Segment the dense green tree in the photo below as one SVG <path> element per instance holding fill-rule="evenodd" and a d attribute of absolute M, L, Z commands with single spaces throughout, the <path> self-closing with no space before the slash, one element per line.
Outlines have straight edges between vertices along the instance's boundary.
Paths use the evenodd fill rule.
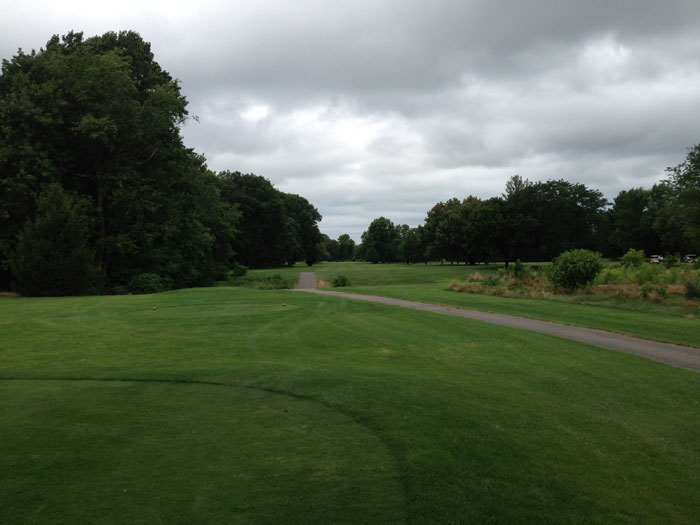
<path fill-rule="evenodd" d="M 284 265 L 287 261 L 286 254 L 290 251 L 297 255 L 301 250 L 294 236 L 293 227 L 289 223 L 283 194 L 272 185 L 266 178 L 252 174 L 225 171 L 218 174 L 222 184 L 221 195 L 224 201 L 237 207 L 242 213 L 238 227 L 241 233 L 234 242 L 234 249 L 240 262 L 246 266 L 253 268 L 275 267 Z"/>
<path fill-rule="evenodd" d="M 473 198 L 464 201 L 463 205 L 468 213 L 468 221 L 465 225 L 464 249 L 466 254 L 467 261 L 471 263 L 482 262 L 488 262 L 499 256 L 501 252 L 503 225 L 503 200 L 497 197 L 483 201 Z"/>
<path fill-rule="evenodd" d="M 424 261 L 425 252 L 422 239 L 423 231 L 423 227 L 411 228 L 404 224 L 405 228 L 400 229 L 400 239 L 398 251 L 398 259 L 408 264 L 413 264 Z"/>
<path fill-rule="evenodd" d="M 364 257 L 371 263 L 388 263 L 396 261 L 399 237 L 399 234 L 394 224 L 388 219 L 384 217 L 379 217 L 371 222 L 368 228 L 362 235 L 362 243 L 364 251 Z"/>
<path fill-rule="evenodd" d="M 689 149 L 685 160 L 677 166 L 666 169 L 669 177 L 664 183 L 670 190 L 669 204 L 666 211 L 675 224 L 679 225 L 682 231 L 683 251 L 700 251 L 700 143 Z"/>
<path fill-rule="evenodd" d="M 463 234 L 464 226 L 462 204 L 458 199 L 454 198 L 444 202 L 439 202 L 429 211 L 425 220 L 425 228 L 429 240 L 428 249 L 428 256 L 434 259 L 443 259 L 451 261 L 461 261 L 463 254 Z"/>
<path fill-rule="evenodd" d="M 507 242 L 503 243 L 505 260 L 526 259 L 534 259 L 545 260 L 553 258 L 564 251 L 575 248 L 594 248 L 599 244 L 604 217 L 603 213 L 607 202 L 599 191 L 590 189 L 582 184 L 573 184 L 563 180 L 555 180 L 531 183 L 516 176 L 507 183 L 503 209 L 504 233 Z"/>
<path fill-rule="evenodd" d="M 21 294 L 35 296 L 80 295 L 86 291 L 94 274 L 94 252 L 89 246 L 89 222 L 85 212 L 85 203 L 66 194 L 58 183 L 46 186 L 37 199 L 37 212 L 35 218 L 26 222 L 14 250 L 9 259 L 9 263 L 16 280 L 18 290 Z"/>
<path fill-rule="evenodd" d="M 354 256 L 355 246 L 355 241 L 347 234 L 341 234 L 338 238 L 337 242 L 338 244 L 338 251 L 337 260 L 341 261 L 345 261 L 352 260 Z"/>
<path fill-rule="evenodd" d="M 658 238 L 658 249 L 649 249 L 650 253 L 668 254 L 683 252 L 685 247 L 684 230 L 684 218 L 677 212 L 676 193 L 669 184 L 660 183 L 653 186 L 649 195 L 649 212 L 653 230 Z"/>
<path fill-rule="evenodd" d="M 633 249 L 642 250 L 648 253 L 658 253 L 661 249 L 660 240 L 653 228 L 654 216 L 650 208 L 651 190 L 640 188 L 635 188 L 628 190 L 621 191 L 614 200 L 613 204 L 607 214 L 609 229 L 608 238 L 612 247 L 612 255 L 619 256 Z"/>
<path fill-rule="evenodd" d="M 173 286 L 209 284 L 227 263 L 231 253 L 214 246 L 218 241 L 231 240 L 236 212 L 227 206 L 204 207 L 196 203 L 211 196 L 210 190 L 217 188 L 201 158 L 183 146 L 178 127 L 187 116 L 186 101 L 176 81 L 156 63 L 148 45 L 138 34 L 128 31 L 84 39 L 80 32 L 50 39 L 45 48 L 27 55 L 21 51 L 11 60 L 4 60 L 0 80 L 0 190 L 4 194 L 0 210 L 0 286 L 6 286 L 10 278 L 6 261 L 24 224 L 35 216 L 34 198 L 50 183 L 59 183 L 66 191 L 91 197 L 91 240 L 103 287 L 119 289 L 143 272 L 160 275 Z"/>
<path fill-rule="evenodd" d="M 335 261 L 340 260 L 339 255 L 340 250 L 338 241 L 329 237 L 329 236 L 325 234 L 321 234 L 323 247 L 320 256 L 320 260 Z"/>
<path fill-rule="evenodd" d="M 520 259 L 526 260 L 533 249 L 539 226 L 536 216 L 536 207 L 538 203 L 531 200 L 533 184 L 516 174 L 506 184 L 506 190 L 502 197 L 504 202 L 502 211 L 503 225 L 500 241 L 501 251 L 506 263 Z"/>
<path fill-rule="evenodd" d="M 287 265 L 293 266 L 297 261 L 304 260 L 309 267 L 318 261 L 322 239 L 318 226 L 322 218 L 317 209 L 303 197 L 293 194 L 283 194 L 291 241 L 293 248 L 288 248 L 286 252 Z"/>
<path fill-rule="evenodd" d="M 252 268 L 274 267 L 294 264 L 299 261 L 305 261 L 310 265 L 314 264 L 322 252 L 323 239 L 318 228 L 321 216 L 316 208 L 303 197 L 296 195 L 283 193 L 274 187 L 271 182 L 262 176 L 225 171 L 218 174 L 221 185 L 221 199 L 240 210 L 241 215 L 238 227 L 239 232 L 233 244 L 238 260 L 243 264 Z"/>

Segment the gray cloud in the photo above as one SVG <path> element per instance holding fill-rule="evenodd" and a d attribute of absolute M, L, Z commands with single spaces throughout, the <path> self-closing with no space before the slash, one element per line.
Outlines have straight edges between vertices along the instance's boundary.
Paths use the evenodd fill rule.
<path fill-rule="evenodd" d="M 473 194 L 485 198 L 501 194 L 506 180 L 515 173 L 532 180 L 562 178 L 602 190 L 611 199 L 622 189 L 653 184 L 664 177 L 664 167 L 681 162 L 688 147 L 698 142 L 700 98 L 700 4 L 695 1 L 618 0 L 566 1 L 407 0 L 269 1 L 139 2 L 128 0 L 108 6 L 71 2 L 25 2 L 20 5 L 0 0 L 0 53 L 8 59 L 19 48 L 40 48 L 52 34 L 82 29 L 88 36 L 109 30 L 134 29 L 151 42 L 157 61 L 180 81 L 198 122 L 189 122 L 182 128 L 185 142 L 206 156 L 211 169 L 253 172 L 267 177 L 282 190 L 303 195 L 316 205 L 324 218 L 320 228 L 332 237 L 348 232 L 357 240 L 372 219 L 382 214 L 399 223 L 419 224 L 436 201 Z"/>

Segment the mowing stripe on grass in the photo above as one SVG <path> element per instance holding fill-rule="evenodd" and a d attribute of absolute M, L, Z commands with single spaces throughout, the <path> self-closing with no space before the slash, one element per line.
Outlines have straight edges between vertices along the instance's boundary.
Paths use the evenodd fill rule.
<path fill-rule="evenodd" d="M 568 325 L 503 314 L 498 314 L 406 300 L 370 295 L 364 295 L 314 289 L 298 289 L 301 291 L 384 304 L 467 318 L 494 324 L 542 333 L 586 343 L 605 348 L 633 354 L 675 366 L 700 372 L 700 349 L 696 348 L 653 341 L 619 334 L 607 331 Z"/>

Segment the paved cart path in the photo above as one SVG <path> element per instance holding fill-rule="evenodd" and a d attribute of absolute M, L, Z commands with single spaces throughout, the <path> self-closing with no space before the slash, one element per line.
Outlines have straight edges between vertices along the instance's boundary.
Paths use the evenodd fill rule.
<path fill-rule="evenodd" d="M 299 289 L 305 289 L 303 290 L 312 289 L 317 289 L 317 281 L 316 277 L 315 272 L 302 272 L 298 275 L 300 276 L 299 285 Z"/>
<path fill-rule="evenodd" d="M 700 349 L 696 348 L 653 341 L 619 334 L 602 330 L 562 324 L 509 315 L 470 310 L 434 304 L 378 296 L 355 294 L 335 291 L 319 290 L 315 288 L 316 278 L 313 272 L 299 274 L 303 276 L 309 273 L 313 276 L 313 286 L 308 285 L 311 281 L 306 281 L 307 286 L 303 286 L 300 279 L 300 291 L 391 305 L 472 319 L 499 325 L 537 332 L 591 344 L 605 348 L 638 355 L 683 368 L 700 371 Z"/>

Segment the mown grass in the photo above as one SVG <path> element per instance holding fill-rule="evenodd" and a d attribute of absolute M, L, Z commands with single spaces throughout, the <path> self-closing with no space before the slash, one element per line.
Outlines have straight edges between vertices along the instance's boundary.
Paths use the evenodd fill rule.
<path fill-rule="evenodd" d="M 486 274 L 495 273 L 504 265 L 498 264 L 471 266 L 462 264 L 456 265 L 435 263 L 410 265 L 397 263 L 393 264 L 374 264 L 362 262 L 322 262 L 309 267 L 304 264 L 298 264 L 293 267 L 264 270 L 252 270 L 248 272 L 248 278 L 259 276 L 279 274 L 297 282 L 299 273 L 311 271 L 315 272 L 318 278 L 330 284 L 334 278 L 340 275 L 346 275 L 353 286 L 377 285 L 434 283 L 439 282 L 447 283 L 456 279 L 465 279 L 477 270 Z"/>
<path fill-rule="evenodd" d="M 521 331 L 428 313 L 296 292 L 217 288 L 142 296 L 48 299 L 0 298 L 0 444 L 0 507 L 4 521 L 195 522 L 599 522 L 695 522 L 700 509 L 697 491 L 700 486 L 700 375 L 636 357 Z"/>
<path fill-rule="evenodd" d="M 503 296 L 504 283 L 493 289 L 494 295 L 476 293 L 461 293 L 450 290 L 453 280 L 466 281 L 477 273 L 481 275 L 481 280 L 471 284 L 485 288 L 483 281 L 504 281 L 502 264 L 466 266 L 432 264 L 426 265 L 350 263 L 322 263 L 313 267 L 297 266 L 292 268 L 252 271 L 253 275 L 263 276 L 277 272 L 287 276 L 289 280 L 297 279 L 300 271 L 315 271 L 320 280 L 330 283 L 336 275 L 346 275 L 351 283 L 344 291 L 385 296 L 521 316 L 607 330 L 655 340 L 700 347 L 700 304 L 697 300 L 689 301 L 680 295 L 670 296 L 664 301 L 647 300 L 621 293 L 620 289 L 606 290 L 604 285 L 590 288 L 585 293 L 573 294 L 548 292 L 539 294 L 537 299 L 529 298 L 527 293 L 517 297 L 522 290 L 514 289 L 510 297 Z M 661 272 L 661 268 L 652 268 L 656 273 Z M 677 273 L 686 268 L 672 269 Z"/>
<path fill-rule="evenodd" d="M 477 294 L 455 293 L 442 284 L 421 285 L 372 286 L 348 288 L 343 291 L 397 298 L 526 317 L 606 330 L 654 340 L 700 347 L 700 309 L 696 306 L 674 305 L 670 307 L 653 303 L 647 303 L 616 296 L 553 296 L 543 299 L 512 298 Z"/>

